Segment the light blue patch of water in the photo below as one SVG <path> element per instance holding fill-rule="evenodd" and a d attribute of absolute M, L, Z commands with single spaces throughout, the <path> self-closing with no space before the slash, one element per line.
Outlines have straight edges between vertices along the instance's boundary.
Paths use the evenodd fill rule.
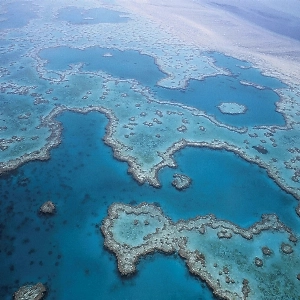
<path fill-rule="evenodd" d="M 123 79 L 135 79 L 147 86 L 154 86 L 159 79 L 165 77 L 165 74 L 160 71 L 156 65 L 154 60 L 151 56 L 141 54 L 137 51 L 131 50 L 121 51 L 116 49 L 112 49 L 96 47 L 91 47 L 84 50 L 66 47 L 53 48 L 43 49 L 40 53 L 40 57 L 47 60 L 46 68 L 52 70 L 67 70 L 70 64 L 84 63 L 83 70 L 93 72 L 101 70 L 115 77 Z"/>
<path fill-rule="evenodd" d="M 58 18 L 59 20 L 66 21 L 72 24 L 82 25 L 85 24 L 112 23 L 123 23 L 127 22 L 131 19 L 127 17 L 125 13 L 120 12 L 104 8 L 100 8 L 86 9 L 71 6 L 63 8 L 59 11 Z"/>
<path fill-rule="evenodd" d="M 1 13 L 1 18 L 3 19 L 0 23 L 0 29 L 5 30 L 3 29 L 18 28 L 25 26 L 29 21 L 37 16 L 36 11 L 35 13 L 36 7 L 34 3 L 33 5 L 33 2 L 22 1 L 18 1 L 16 2 L 4 4 L 0 6 L 0 9 L 4 11 L 4 13 Z"/>
<path fill-rule="evenodd" d="M 287 86 L 277 78 L 263 75 L 259 69 L 255 68 L 248 62 L 237 59 L 233 57 L 227 56 L 221 53 L 215 52 L 210 52 L 206 54 L 210 56 L 214 59 L 214 62 L 217 66 L 228 69 L 232 73 L 233 77 L 238 78 L 236 79 L 246 81 L 271 89 L 279 89 Z"/>
<path fill-rule="evenodd" d="M 17 62 L 20 61 L 21 57 L 26 51 L 23 47 L 23 49 L 18 48 L 14 48 L 10 42 L 6 40 L 2 39 L 4 40 L 0 40 L 0 64 L 2 68 L 5 67 L 12 67 L 9 65 L 13 62 Z M 3 77 L 0 78 L 3 80 Z M 0 28 L 1 30 L 1 26 L 0 24 Z M 1 25 L 1 21 L 0 23 Z"/>

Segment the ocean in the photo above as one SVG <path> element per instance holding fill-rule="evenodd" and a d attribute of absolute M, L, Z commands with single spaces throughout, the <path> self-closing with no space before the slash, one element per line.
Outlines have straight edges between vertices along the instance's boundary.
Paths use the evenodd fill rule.
<path fill-rule="evenodd" d="M 261 214 L 276 213 L 282 222 L 299 234 L 299 219 L 295 213 L 296 199 L 281 189 L 268 175 L 265 169 L 244 160 L 232 152 L 203 148 L 187 147 L 174 154 L 177 168 L 163 168 L 157 173 L 162 188 L 154 188 L 147 183 L 139 185 L 128 172 L 128 163 L 115 159 L 111 148 L 103 143 L 108 119 L 98 111 L 85 114 L 66 111 L 56 117 L 63 127 L 61 144 L 50 151 L 51 158 L 46 161 L 31 161 L 0 177 L 0 299 L 11 299 L 13 294 L 19 287 L 29 283 L 44 282 L 48 288 L 48 299 L 63 300 L 136 299 L 196 299 L 209 300 L 216 299 L 205 283 L 190 274 L 185 263 L 176 253 L 169 255 L 158 253 L 141 258 L 135 275 L 123 277 L 118 272 L 115 255 L 106 249 L 100 227 L 110 205 L 119 202 L 135 205 L 143 202 L 152 203 L 160 207 L 166 215 L 174 221 L 210 214 L 246 228 L 261 220 Z M 173 89 L 157 85 L 158 81 L 168 77 L 158 65 L 154 58 L 135 50 L 121 50 L 117 48 L 89 47 L 82 50 L 65 46 L 45 48 L 39 52 L 40 58 L 46 60 L 45 71 L 63 72 L 70 69 L 70 65 L 82 63 L 81 74 L 60 85 L 38 77 L 35 72 L 21 69 L 7 77 L 23 84 L 38 85 L 36 92 L 44 95 L 46 101 L 34 107 L 32 103 L 34 97 L 15 95 L 0 95 L 1 104 L 15 117 L 23 107 L 18 102 L 21 98 L 27 110 L 32 109 L 27 126 L 35 127 L 39 116 L 51 111 L 56 106 L 67 104 L 77 106 L 84 105 L 81 96 L 91 89 L 90 104 L 100 101 L 95 92 L 99 78 L 94 73 L 103 72 L 116 80 L 135 80 L 141 85 L 148 88 L 149 93 L 159 101 L 169 101 L 196 108 L 226 125 L 238 127 L 272 125 L 285 126 L 284 116 L 276 110 L 276 102 L 280 99 L 275 90 L 286 87 L 281 81 L 264 75 L 248 63 L 216 52 L 204 53 L 219 67 L 227 71 L 229 75 L 216 75 L 200 79 L 190 78 L 184 88 Z M 131 17 L 116 11 L 80 9 L 68 7 L 59 11 L 56 19 L 75 25 L 90 25 L 102 23 L 127 23 Z M 0 29 L 24 27 L 30 19 L 37 17 L 34 8 L 27 9 L 24 5 L 19 9 L 17 3 L 7 5 L 6 19 L 0 25 Z M 244 114 L 233 115 L 221 113 L 217 106 L 224 102 L 232 102 L 244 105 L 247 109 Z M 179 192 L 171 184 L 175 173 L 185 174 L 192 179 L 191 187 Z M 39 207 L 49 199 L 56 205 L 56 214 L 52 216 L 39 215 Z M 21 59 L 25 49 L 19 49 L 13 54 L 4 51 L 2 62 Z M 66 85 L 76 82 L 68 95 Z M 141 145 L 142 150 L 152 151 L 148 145 Z M 73 93 L 81 97 L 73 99 Z M 26 121 L 20 119 L 15 125 Z"/>
<path fill-rule="evenodd" d="M 44 162 L 30 162 L 0 180 L 1 218 L 1 284 L 0 295 L 1 299 L 11 299 L 11 295 L 22 283 L 39 281 L 46 282 L 49 287 L 49 299 L 147 299 L 213 299 L 213 295 L 206 285 L 190 275 L 182 260 L 177 256 L 166 256 L 158 254 L 141 259 L 137 274 L 123 278 L 118 274 L 115 256 L 103 248 L 103 238 L 99 226 L 106 215 L 108 206 L 115 202 L 135 204 L 143 202 L 156 203 L 174 221 L 212 213 L 219 218 L 229 220 L 245 228 L 259 220 L 262 213 L 277 213 L 282 220 L 292 227 L 297 221 L 293 208 L 295 199 L 281 190 L 258 166 L 249 164 L 233 154 L 225 151 L 189 148 L 181 151 L 175 156 L 180 169 L 165 169 L 159 172 L 159 177 L 162 182 L 162 188 L 157 189 L 147 185 L 140 186 L 127 173 L 127 164 L 113 158 L 112 150 L 102 142 L 107 120 L 102 114 L 95 112 L 86 115 L 67 112 L 58 117 L 64 127 L 61 145 L 51 151 L 51 159 Z M 182 192 L 175 190 L 170 183 L 173 172 L 183 172 L 194 179 L 190 188 Z M 57 207 L 57 213 L 49 218 L 38 214 L 39 207 L 47 200 L 53 201 Z"/>

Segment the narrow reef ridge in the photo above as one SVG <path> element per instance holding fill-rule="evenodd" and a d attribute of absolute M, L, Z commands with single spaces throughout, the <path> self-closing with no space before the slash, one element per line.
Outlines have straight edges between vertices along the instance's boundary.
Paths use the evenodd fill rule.
<path fill-rule="evenodd" d="M 176 253 L 184 259 L 191 274 L 205 281 L 212 290 L 214 294 L 223 299 L 265 299 L 274 297 L 278 299 L 294 299 L 298 297 L 300 290 L 298 275 L 300 270 L 299 249 L 296 236 L 273 214 L 263 215 L 261 220 L 247 229 L 243 229 L 228 221 L 217 219 L 214 215 L 200 216 L 185 221 L 181 220 L 175 223 L 165 215 L 160 208 L 152 204 L 142 203 L 137 206 L 133 206 L 120 203 L 113 203 L 108 210 L 108 215 L 102 222 L 101 230 L 105 238 L 104 246 L 116 255 L 119 272 L 123 275 L 133 274 L 141 257 L 158 251 L 164 253 Z M 275 274 L 280 270 L 281 274 L 280 278 Z M 273 242 L 268 245 L 269 240 Z"/>
<path fill-rule="evenodd" d="M 252 82 L 246 81 L 247 80 L 242 80 L 241 79 L 240 84 L 247 86 L 251 86 L 260 90 L 264 90 L 266 88 L 263 86 L 259 85 Z"/>

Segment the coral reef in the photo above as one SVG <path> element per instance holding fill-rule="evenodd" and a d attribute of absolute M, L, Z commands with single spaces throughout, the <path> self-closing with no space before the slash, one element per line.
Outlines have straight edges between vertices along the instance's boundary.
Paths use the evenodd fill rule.
<path fill-rule="evenodd" d="M 52 201 L 48 201 L 44 203 L 43 203 L 39 210 L 39 211 L 41 214 L 50 215 L 54 214 L 56 212 L 56 208 L 53 202 Z"/>
<path fill-rule="evenodd" d="M 14 293 L 13 298 L 15 300 L 38 300 L 43 299 L 45 295 L 47 290 L 45 286 L 41 283 L 38 283 L 34 285 L 26 285 L 19 288 L 19 290 Z"/>
<path fill-rule="evenodd" d="M 189 177 L 185 175 L 176 173 L 173 176 L 174 180 L 173 178 L 172 185 L 178 190 L 182 190 L 187 188 L 191 185 L 192 181 L 193 180 Z"/>
<path fill-rule="evenodd" d="M 300 265 L 298 258 L 299 248 L 295 240 L 293 249 L 288 242 L 293 233 L 274 215 L 263 215 L 261 221 L 246 229 L 241 228 L 227 221 L 219 220 L 212 215 L 202 216 L 185 221 L 181 220 L 175 223 L 163 214 L 162 210 L 154 205 L 143 203 L 137 206 L 115 203 L 109 207 L 108 215 L 104 220 L 101 227 L 102 232 L 105 238 L 105 246 L 116 255 L 117 259 L 119 272 L 124 276 L 136 272 L 136 266 L 140 258 L 148 254 L 158 251 L 164 253 L 176 253 L 184 259 L 191 273 L 205 281 L 216 295 L 224 299 L 260 299 L 271 297 L 274 289 L 273 285 L 278 283 L 273 281 L 277 268 L 281 269 L 279 298 L 288 295 L 290 300 L 299 293 L 299 288 L 295 283 Z M 267 247 L 265 242 L 270 239 L 274 241 Z M 294 286 L 291 289 L 285 286 Z M 274 263 L 274 268 L 269 267 Z"/>

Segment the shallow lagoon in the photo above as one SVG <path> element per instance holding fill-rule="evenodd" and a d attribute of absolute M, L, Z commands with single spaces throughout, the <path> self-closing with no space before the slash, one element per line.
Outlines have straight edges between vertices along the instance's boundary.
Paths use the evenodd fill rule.
<path fill-rule="evenodd" d="M 272 89 L 285 87 L 278 79 L 261 75 L 259 70 L 252 68 L 245 62 L 217 53 L 205 53 L 212 57 L 219 67 L 228 69 L 233 75 L 227 76 L 221 75 L 208 77 L 203 80 L 190 80 L 186 89 L 176 89 L 164 88 L 157 85 L 158 81 L 168 76 L 161 71 L 155 63 L 154 58 L 141 54 L 137 51 L 129 50 L 122 51 L 115 49 L 111 49 L 96 47 L 91 47 L 84 50 L 66 47 L 44 49 L 40 53 L 41 58 L 47 60 L 46 69 L 56 71 L 63 71 L 68 69 L 70 64 L 74 64 L 83 63 L 82 70 L 85 71 L 96 72 L 100 70 L 122 79 L 138 79 L 140 83 L 151 88 L 156 97 L 161 100 L 177 102 L 200 109 L 213 116 L 219 121 L 226 124 L 236 126 L 284 125 L 285 121 L 283 115 L 277 112 L 275 103 L 281 99 Z M 246 106 L 247 110 L 245 114 L 235 115 L 222 114 L 217 106 L 223 102 L 235 102 Z M 258 85 L 266 88 L 261 90 L 253 86 L 246 86 L 239 83 L 242 79 Z"/>
<path fill-rule="evenodd" d="M 158 255 L 146 258 L 138 267 L 139 271 L 137 275 L 131 278 L 121 278 L 117 271 L 115 257 L 103 248 L 103 239 L 98 226 L 107 214 L 107 207 L 113 202 L 138 203 L 144 201 L 160 205 L 166 214 L 174 220 L 192 217 L 201 214 L 214 213 L 217 217 L 227 219 L 243 226 L 247 226 L 260 219 L 260 213 L 275 212 L 290 226 L 297 225 L 296 214 L 292 208 L 294 199 L 279 189 L 275 183 L 267 177 L 266 172 L 254 165 L 250 165 L 230 152 L 188 148 L 175 155 L 179 163 L 179 170 L 164 169 L 159 173 L 164 187 L 156 189 L 147 185 L 139 186 L 127 173 L 127 164 L 113 159 L 111 149 L 103 144 L 102 139 L 107 119 L 99 113 L 90 113 L 86 115 L 71 113 L 65 113 L 59 117 L 64 126 L 62 145 L 51 151 L 51 160 L 44 162 L 30 162 L 0 181 L 1 217 L 1 259 L 4 263 L 1 272 L 1 299 L 10 299 L 12 293 L 19 285 L 40 280 L 49 284 L 50 290 L 49 299 L 69 299 L 70 295 L 80 295 L 79 299 L 97 299 L 101 293 L 101 299 L 136 299 L 144 288 L 149 292 L 149 299 L 176 299 L 212 299 L 212 294 L 205 286 L 190 275 L 180 259 Z M 172 187 L 170 181 L 173 173 L 179 171 L 193 177 L 193 184 L 187 191 L 179 192 Z M 38 217 L 37 212 L 41 204 L 50 198 L 57 206 L 57 215 L 47 218 Z"/>
<path fill-rule="evenodd" d="M 140 54 L 138 51 L 131 50 L 121 51 L 117 49 L 104 48 L 96 47 L 92 47 L 82 50 L 74 48 L 64 47 L 53 48 L 43 49 L 39 54 L 41 58 L 47 60 L 46 67 L 47 70 L 62 71 L 67 70 L 70 64 L 74 64 L 83 63 L 82 70 L 92 72 L 103 71 L 115 77 L 123 79 L 138 79 L 143 84 L 147 86 L 154 86 L 158 80 L 166 76 L 165 74 L 161 72 L 155 64 L 154 59 L 149 56 Z"/>

